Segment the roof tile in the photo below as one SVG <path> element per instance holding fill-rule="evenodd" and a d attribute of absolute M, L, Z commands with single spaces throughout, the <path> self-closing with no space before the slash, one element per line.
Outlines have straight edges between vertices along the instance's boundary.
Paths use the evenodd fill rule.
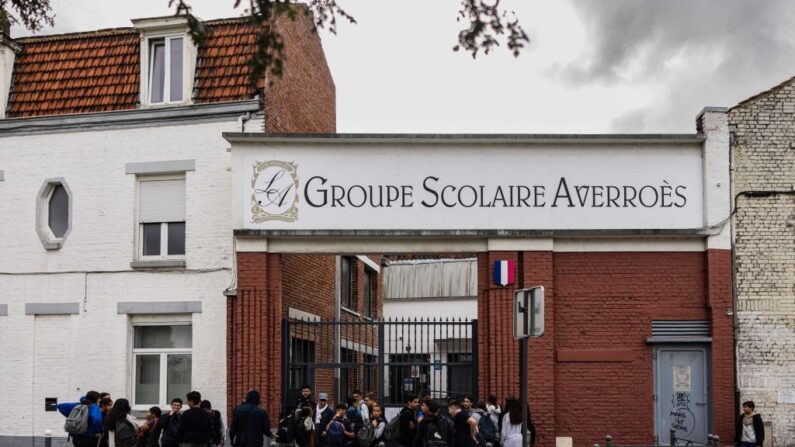
<path fill-rule="evenodd" d="M 9 99 L 7 116 L 11 118 L 134 109 L 138 100 L 140 61 L 140 36 L 134 28 L 115 29 L 63 35 L 34 37 L 18 39 L 22 49 L 15 61 L 12 89 Z M 248 61 L 256 49 L 257 27 L 240 19 L 226 19 L 206 22 L 209 37 L 198 51 L 194 83 L 194 97 L 196 103 L 224 102 L 251 99 L 256 95 L 257 87 L 250 79 L 251 71 Z"/>

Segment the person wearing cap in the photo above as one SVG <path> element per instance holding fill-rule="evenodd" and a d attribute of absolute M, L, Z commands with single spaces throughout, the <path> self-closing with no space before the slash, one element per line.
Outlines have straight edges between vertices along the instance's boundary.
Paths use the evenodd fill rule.
<path fill-rule="evenodd" d="M 314 418 L 315 426 L 325 428 L 334 416 L 334 411 L 328 403 L 328 394 L 320 392 L 318 396 L 318 403 L 314 410 Z M 322 435 L 323 429 L 314 430 L 317 438 L 316 446 L 323 445 L 322 440 Z"/>

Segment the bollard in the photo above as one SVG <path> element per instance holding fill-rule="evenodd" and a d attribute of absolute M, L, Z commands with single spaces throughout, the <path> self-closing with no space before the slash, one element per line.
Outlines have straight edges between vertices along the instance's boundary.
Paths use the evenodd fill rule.
<path fill-rule="evenodd" d="M 671 446 L 675 446 L 677 445 L 676 440 L 676 429 L 672 428 L 670 430 L 670 440 L 669 445 Z"/>
<path fill-rule="evenodd" d="M 52 447 L 52 431 L 48 429 L 49 430 L 45 430 L 44 439 L 44 447 Z"/>
<path fill-rule="evenodd" d="M 713 438 L 713 442 L 715 447 L 719 447 L 720 445 L 720 440 L 718 435 L 714 435 Z"/>
<path fill-rule="evenodd" d="M 595 447 L 600 447 L 598 443 L 596 443 L 592 446 Z"/>
<path fill-rule="evenodd" d="M 606 447 L 612 447 L 612 437 L 611 435 L 607 435 L 605 439 Z"/>

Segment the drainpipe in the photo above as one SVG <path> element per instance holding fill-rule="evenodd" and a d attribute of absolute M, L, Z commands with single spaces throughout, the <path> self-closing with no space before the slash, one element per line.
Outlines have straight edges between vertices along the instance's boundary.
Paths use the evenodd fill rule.
<path fill-rule="evenodd" d="M 341 315 L 341 267 L 342 261 L 341 256 L 335 256 L 335 303 L 334 346 L 334 363 L 339 365 L 341 358 L 341 351 L 340 347 L 341 337 L 340 327 Z M 341 398 L 340 377 L 341 369 L 338 367 L 334 369 L 334 397 L 338 403 L 344 402 Z"/>
<path fill-rule="evenodd" d="M 251 119 L 251 112 L 247 112 L 246 114 L 240 116 L 237 121 L 238 121 L 238 128 L 239 126 L 241 132 L 245 132 L 245 123 Z"/>

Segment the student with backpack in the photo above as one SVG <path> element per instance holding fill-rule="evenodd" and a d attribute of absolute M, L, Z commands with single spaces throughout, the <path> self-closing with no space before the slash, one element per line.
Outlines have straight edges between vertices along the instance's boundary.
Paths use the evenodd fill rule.
<path fill-rule="evenodd" d="M 347 404 L 346 417 L 351 424 L 353 433 L 358 433 L 360 429 L 364 426 L 365 422 L 364 418 L 359 408 L 355 397 L 347 398 Z"/>
<path fill-rule="evenodd" d="M 502 409 L 497 402 L 497 397 L 494 395 L 488 395 L 486 409 L 495 427 L 499 427 L 500 423 L 500 417 L 502 413 Z"/>
<path fill-rule="evenodd" d="M 203 400 L 199 406 L 202 409 L 210 416 L 212 424 L 211 437 L 211 447 L 223 447 L 225 440 L 225 428 L 220 411 L 213 409 L 210 400 Z"/>
<path fill-rule="evenodd" d="M 289 408 L 282 412 L 281 411 L 276 434 L 275 443 L 276 447 L 294 447 L 295 440 L 296 410 Z"/>
<path fill-rule="evenodd" d="M 478 424 L 474 417 L 470 416 L 467 412 L 462 409 L 462 404 L 454 400 L 449 403 L 449 412 L 453 419 L 453 447 L 475 447 L 479 444 L 477 438 L 478 432 Z"/>
<path fill-rule="evenodd" d="M 361 417 L 363 425 L 369 423 L 370 414 L 369 409 L 364 399 L 364 395 L 361 391 L 357 389 L 352 393 L 356 408 L 359 410 Z"/>
<path fill-rule="evenodd" d="M 401 447 L 411 447 L 413 444 L 417 429 L 416 420 L 416 416 L 419 405 L 418 395 L 410 394 L 406 398 L 406 404 L 401 410 L 398 417 L 398 435 L 394 441 Z"/>
<path fill-rule="evenodd" d="M 139 424 L 137 420 L 131 416 L 131 408 L 128 400 L 122 398 L 115 401 L 112 408 L 104 422 L 109 447 L 135 447 L 138 439 L 137 435 Z"/>
<path fill-rule="evenodd" d="M 247 393 L 244 403 L 237 407 L 234 411 L 233 422 L 229 430 L 229 439 L 233 447 L 263 447 L 264 442 L 263 437 L 269 438 L 272 436 L 269 417 L 267 411 L 259 405 L 261 398 L 258 390 L 252 390 Z"/>
<path fill-rule="evenodd" d="M 486 403 L 480 400 L 475 406 L 473 413 L 479 415 L 476 419 L 478 422 L 479 442 L 488 447 L 493 447 L 498 442 L 497 429 L 497 425 L 493 423 L 492 419 L 488 413 Z"/>
<path fill-rule="evenodd" d="M 447 447 L 452 437 L 451 428 L 445 419 L 438 416 L 438 411 L 440 407 L 439 402 L 433 399 L 430 399 L 424 402 L 424 418 L 419 422 L 414 442 L 412 447 Z"/>
<path fill-rule="evenodd" d="M 180 424 L 180 420 L 181 416 L 180 412 L 182 408 L 183 402 L 180 398 L 174 398 L 171 402 L 171 409 L 168 413 L 161 415 L 159 423 L 162 429 L 162 438 L 161 443 L 162 447 L 178 447 L 178 435 Z"/>
<path fill-rule="evenodd" d="M 79 402 L 71 403 L 62 403 L 57 405 L 57 410 L 66 417 L 64 429 L 68 434 L 74 447 L 96 447 L 103 432 L 102 414 L 98 404 L 100 396 L 98 392 L 94 391 L 89 391 L 81 398 Z"/>
<path fill-rule="evenodd" d="M 346 417 L 347 406 L 343 403 L 336 406 L 336 414 L 324 430 L 324 445 L 328 447 L 345 447 L 355 439 L 355 433 L 352 428 L 350 421 Z"/>

